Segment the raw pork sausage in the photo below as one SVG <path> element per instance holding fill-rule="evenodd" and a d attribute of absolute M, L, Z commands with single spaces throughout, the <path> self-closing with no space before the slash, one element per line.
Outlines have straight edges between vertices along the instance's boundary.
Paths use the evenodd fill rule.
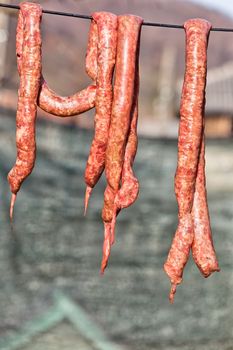
<path fill-rule="evenodd" d="M 180 122 L 178 142 L 178 163 L 175 178 L 175 191 L 177 199 L 179 215 L 178 216 L 179 221 L 177 230 L 166 262 L 164 268 L 171 280 L 172 288 L 171 286 L 170 301 L 173 302 L 177 284 L 181 283 L 182 279 L 183 271 L 188 259 L 190 250 L 194 237 L 193 220 L 192 211 L 199 157 L 200 153 L 203 129 L 203 115 L 205 99 L 206 69 L 208 37 L 211 26 L 210 22 L 200 19 L 192 19 L 185 22 L 184 26 L 186 34 L 186 68 L 181 100 L 180 115 Z"/>
<path fill-rule="evenodd" d="M 125 154 L 122 172 L 121 186 L 115 198 L 114 205 L 114 211 L 113 218 L 111 224 L 111 244 L 113 244 L 115 240 L 115 231 L 116 217 L 119 213 L 121 209 L 126 208 L 133 204 L 136 200 L 138 196 L 139 190 L 139 183 L 133 172 L 133 165 L 137 150 L 138 141 L 137 132 L 138 110 L 139 79 L 139 66 L 138 68 L 139 60 L 139 43 L 138 45 L 138 52 L 136 60 L 135 88 L 134 95 L 134 100 L 132 110 L 132 117 L 129 134 L 125 151 Z"/>
<path fill-rule="evenodd" d="M 194 239 L 192 245 L 192 252 L 193 258 L 196 264 L 204 277 L 208 277 L 212 273 L 216 271 L 220 271 L 216 255 L 213 244 L 209 215 L 208 209 L 206 189 L 205 172 L 205 150 L 204 129 L 203 134 L 201 150 L 199 161 L 198 168 L 195 191 L 194 198 L 193 208 L 192 212 L 194 224 Z"/>
<path fill-rule="evenodd" d="M 88 43 L 86 57 L 86 71 L 90 78 L 94 81 L 96 81 L 98 68 L 97 65 L 97 61 L 98 41 L 98 31 L 97 24 L 93 18 L 90 25 L 88 40 Z"/>
<path fill-rule="evenodd" d="M 112 104 L 112 85 L 113 73 L 116 57 L 117 33 L 117 16 L 111 13 L 105 12 L 95 12 L 92 16 L 97 26 L 98 36 L 97 67 L 97 77 L 96 82 L 97 86 L 95 106 L 96 110 L 95 119 L 95 133 L 87 163 L 85 173 L 85 181 L 87 185 L 85 199 L 85 212 L 86 212 L 91 191 L 98 181 L 104 169 L 105 163 L 105 158 L 111 114 Z M 94 78 L 94 72 L 91 72 L 92 77 Z"/>
<path fill-rule="evenodd" d="M 16 163 L 9 173 L 8 178 L 12 194 L 10 213 L 11 219 L 13 214 L 13 209 L 17 194 L 23 181 L 32 171 L 34 166 L 36 153 L 35 130 L 35 125 L 37 110 L 37 100 L 40 86 L 41 68 L 41 45 L 40 24 L 42 12 L 41 5 L 30 3 L 25 2 L 20 4 L 20 22 L 17 29 L 22 29 L 22 18 L 24 28 L 23 37 L 19 34 L 17 38 L 17 45 L 18 65 L 20 72 L 20 85 L 18 95 L 18 103 L 16 119 L 16 134 L 17 156 Z"/>
<path fill-rule="evenodd" d="M 10 184 L 12 195 L 10 213 L 11 219 L 13 214 L 13 209 L 17 193 L 24 179 L 30 174 L 33 169 L 36 155 L 35 130 L 36 111 L 35 100 L 42 109 L 52 114 L 63 117 L 76 115 L 86 111 L 94 107 L 96 92 L 96 85 L 91 85 L 72 96 L 66 97 L 62 97 L 55 94 L 48 86 L 41 75 L 41 45 L 40 24 L 42 13 L 42 8 L 38 5 L 26 2 L 21 4 L 18 19 L 16 38 L 16 49 L 18 70 L 20 77 L 20 84 L 17 115 L 16 119 L 17 125 L 16 137 L 17 149 L 17 159 L 15 165 L 8 175 L 8 180 Z M 89 51 L 88 56 L 93 65 L 96 60 L 96 50 Z M 93 33 L 89 38 L 94 37 Z"/>
<path fill-rule="evenodd" d="M 101 267 L 102 274 L 107 265 L 108 258 L 110 253 L 111 237 L 111 224 L 114 212 L 114 201 L 120 186 L 126 145 L 128 138 L 131 120 L 131 114 L 133 102 L 136 67 L 136 59 L 138 42 L 142 21 L 141 17 L 130 15 L 123 15 L 118 17 L 118 36 L 117 47 L 116 74 L 114 86 L 114 94 L 110 127 L 106 155 L 106 169 L 107 187 L 104 194 L 104 205 L 102 215 L 104 223 L 105 237 L 103 251 L 103 257 Z M 106 253 L 105 248 L 106 245 L 108 249 Z"/>
<path fill-rule="evenodd" d="M 67 117 L 77 115 L 87 111 L 91 109 L 95 106 L 96 92 L 96 85 L 91 85 L 79 92 L 71 96 L 63 97 L 58 95 L 53 91 L 49 87 L 43 77 L 41 79 L 41 86 L 38 101 L 38 106 L 43 110 L 47 112 L 56 116 L 63 117 Z M 87 49 L 86 58 L 86 72 L 94 82 L 96 82 L 97 74 L 97 43 L 98 39 L 97 32 L 97 27 L 96 23 L 92 19 L 90 26 Z"/>
<path fill-rule="evenodd" d="M 38 99 L 38 106 L 43 110 L 47 112 L 56 116 L 63 117 L 67 117 L 77 115 L 87 111 L 93 108 L 95 104 L 96 92 L 96 85 L 91 85 L 77 93 L 71 96 L 66 97 L 62 97 L 58 95 L 48 87 L 47 83 L 42 79 L 41 87 Z"/>

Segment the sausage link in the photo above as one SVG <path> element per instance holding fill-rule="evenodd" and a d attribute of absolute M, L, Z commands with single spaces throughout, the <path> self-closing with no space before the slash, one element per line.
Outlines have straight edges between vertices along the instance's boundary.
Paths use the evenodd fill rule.
<path fill-rule="evenodd" d="M 35 127 L 37 108 L 37 100 L 40 86 L 41 66 L 41 45 L 40 24 L 42 12 L 41 5 L 26 2 L 20 4 L 20 10 L 23 20 L 23 26 L 24 30 L 23 37 L 23 42 L 22 59 L 20 65 L 21 74 L 20 79 L 20 85 L 18 95 L 18 102 L 16 120 L 16 134 L 17 156 L 15 165 L 8 174 L 8 179 L 12 194 L 10 214 L 12 219 L 13 209 L 17 194 L 23 181 L 32 171 L 34 166 L 36 154 Z"/>
<path fill-rule="evenodd" d="M 216 271 L 220 271 L 213 243 L 208 209 L 206 188 L 205 171 L 205 148 L 204 129 L 203 134 L 201 150 L 198 167 L 193 207 L 192 212 L 194 224 L 194 239 L 192 245 L 192 252 L 193 258 L 196 264 L 204 277 L 208 277 L 212 273 Z"/>
<path fill-rule="evenodd" d="M 130 128 L 125 154 L 122 172 L 121 187 L 117 193 L 114 202 L 114 211 L 113 218 L 111 224 L 111 244 L 113 244 L 115 240 L 115 231 L 116 217 L 119 213 L 121 209 L 126 208 L 133 204 L 136 200 L 138 196 L 139 190 L 139 183 L 137 178 L 135 177 L 133 169 L 133 165 L 137 150 L 138 142 L 137 130 L 138 114 L 138 105 L 139 83 L 139 66 L 138 68 L 139 60 L 139 43 L 136 63 L 135 86 L 133 107 L 132 110 L 132 118 Z"/>
<path fill-rule="evenodd" d="M 86 71 L 90 78 L 95 82 L 97 78 L 97 70 L 98 70 L 97 65 L 97 61 L 98 41 L 98 34 L 97 23 L 92 19 L 90 26 L 88 39 L 88 43 L 86 55 L 86 64 L 85 62 L 86 67 Z"/>
<path fill-rule="evenodd" d="M 170 279 L 172 286 L 170 296 L 170 301 L 173 302 L 177 284 L 180 284 L 182 280 L 183 270 L 187 262 L 194 236 L 192 211 L 195 187 L 202 136 L 204 103 L 206 79 L 207 53 L 208 38 L 211 24 L 203 19 L 193 19 L 185 22 L 184 26 L 186 34 L 186 68 L 181 100 L 180 115 L 180 123 L 178 141 L 178 163 L 175 178 L 175 191 L 178 204 L 178 217 L 179 223 L 164 268 Z"/>
<path fill-rule="evenodd" d="M 107 187 L 104 196 L 104 205 L 102 215 L 106 230 L 106 224 L 111 224 L 114 212 L 114 201 L 120 185 L 126 145 L 128 138 L 131 120 L 131 114 L 133 103 L 135 81 L 137 48 L 139 39 L 142 21 L 143 21 L 141 17 L 130 15 L 123 15 L 118 17 L 118 34 L 117 47 L 116 74 L 114 88 L 114 94 L 110 127 L 106 155 L 106 169 Z M 101 266 L 101 271 L 103 272 L 107 265 L 109 253 L 107 257 L 103 258 Z M 107 236 L 105 232 L 105 238 Z"/>
<path fill-rule="evenodd" d="M 97 83 L 95 107 L 96 108 L 95 121 L 95 132 L 88 159 L 85 172 L 85 181 L 87 186 L 85 198 L 85 212 L 86 212 L 91 191 L 98 181 L 104 169 L 105 163 L 105 158 L 111 114 L 112 104 L 112 95 L 113 97 L 112 86 L 113 73 L 116 57 L 117 35 L 117 16 L 111 13 L 105 12 L 95 12 L 92 16 L 97 26 L 98 34 L 98 45 L 97 62 L 98 66 L 97 75 Z"/>
<path fill-rule="evenodd" d="M 38 101 L 38 106 L 44 111 L 59 117 L 67 117 L 77 115 L 87 111 L 91 109 L 95 106 L 96 90 L 96 85 L 91 85 L 79 92 L 71 96 L 63 97 L 58 95 L 51 89 L 49 87 L 43 77 L 41 79 L 41 86 Z M 86 71 L 93 81 L 96 82 L 97 74 L 97 44 L 98 38 L 97 27 L 96 23 L 92 20 L 91 22 L 88 39 L 88 43 L 86 57 Z"/>
<path fill-rule="evenodd" d="M 48 87 L 47 83 L 42 79 L 42 82 L 38 99 L 38 106 L 43 110 L 47 112 L 56 116 L 63 117 L 67 117 L 77 115 L 87 111 L 93 108 L 95 104 L 96 92 L 96 85 L 91 85 L 77 93 L 71 96 L 66 97 L 62 97 L 58 95 Z"/>

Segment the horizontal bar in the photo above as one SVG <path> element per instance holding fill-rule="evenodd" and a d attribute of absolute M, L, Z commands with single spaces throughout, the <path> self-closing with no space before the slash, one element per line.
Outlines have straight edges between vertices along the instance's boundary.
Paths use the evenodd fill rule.
<path fill-rule="evenodd" d="M 77 18 L 86 19 L 90 20 L 93 18 L 91 16 L 74 13 L 63 12 L 57 11 L 47 10 L 43 9 L 42 12 L 46 14 L 62 16 Z M 144 21 L 141 25 L 147 26 L 160 27 L 165 28 L 180 29 L 184 29 L 184 25 L 170 24 L 164 23 L 148 22 Z M 232 28 L 231 28 L 212 27 L 210 31 L 221 32 L 233 32 L 233 28 Z M 21 8 L 17 5 L 6 4 L 0 3 L 0 7 L 18 10 Z"/>

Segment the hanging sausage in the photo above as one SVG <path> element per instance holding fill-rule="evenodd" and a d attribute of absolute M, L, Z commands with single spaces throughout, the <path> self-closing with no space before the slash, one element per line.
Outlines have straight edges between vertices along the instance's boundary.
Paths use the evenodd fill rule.
<path fill-rule="evenodd" d="M 17 156 L 15 165 L 8 174 L 8 179 L 12 194 L 10 210 L 11 219 L 13 215 L 13 209 L 17 194 L 23 181 L 32 171 L 34 166 L 36 154 L 35 125 L 37 110 L 37 100 L 40 86 L 41 70 L 41 44 L 40 25 L 42 10 L 41 5 L 30 3 L 20 3 L 20 10 L 16 44 L 17 56 L 17 62 L 20 75 L 20 86 L 18 92 L 18 102 L 16 118 L 16 134 Z"/>
<path fill-rule="evenodd" d="M 205 93 L 207 66 L 207 52 L 208 38 L 211 25 L 208 21 L 200 19 L 192 19 L 185 22 L 184 26 L 186 35 L 186 67 L 180 107 L 180 121 L 178 143 L 178 163 L 175 178 L 175 189 L 178 205 L 178 226 L 164 268 L 171 281 L 170 301 L 173 302 L 177 284 L 181 284 L 183 271 L 188 259 L 191 247 L 193 247 L 195 261 L 198 262 L 199 267 L 208 261 L 208 256 L 202 256 L 204 252 L 202 246 L 208 244 L 208 254 L 214 254 L 211 259 L 214 263 L 208 270 L 208 275 L 212 272 L 218 270 L 217 262 L 212 244 L 209 227 L 208 214 L 208 210 L 206 200 L 204 170 L 204 117 Z M 199 219 L 202 224 L 202 229 L 198 224 Z M 201 268 L 205 271 L 205 267 Z"/>
<path fill-rule="evenodd" d="M 139 84 L 139 58 L 140 44 L 138 43 L 136 62 L 136 67 L 134 93 L 134 101 L 133 99 L 131 122 L 129 134 L 125 151 L 124 161 L 122 171 L 121 186 L 115 198 L 114 203 L 114 207 L 113 218 L 111 224 L 111 240 L 113 245 L 115 238 L 115 233 L 116 217 L 122 209 L 131 206 L 136 200 L 138 196 L 139 190 L 139 184 L 138 180 L 135 175 L 133 169 L 133 165 L 137 150 L 138 142 L 137 130 L 138 114 L 138 106 Z M 140 43 L 140 37 L 139 40 Z"/>
<path fill-rule="evenodd" d="M 70 96 L 63 97 L 58 95 L 50 88 L 42 76 L 41 79 L 41 86 L 38 99 L 38 106 L 43 110 L 48 113 L 52 114 L 59 117 L 68 117 L 78 115 L 91 109 L 95 106 L 96 92 L 96 85 L 97 63 L 97 41 L 98 39 L 96 26 L 92 20 L 91 22 L 89 32 L 87 48 L 86 57 L 86 71 L 89 76 L 93 80 L 94 84 L 90 85 L 86 88 Z"/>
<path fill-rule="evenodd" d="M 132 110 L 134 99 L 137 49 L 142 21 L 141 17 L 130 15 L 122 15 L 118 17 L 118 30 L 117 51 L 116 68 L 114 88 L 114 94 L 109 134 L 106 155 L 106 170 L 107 186 L 104 195 L 104 205 L 102 213 L 102 217 L 104 222 L 104 234 L 103 257 L 101 267 L 102 274 L 107 265 L 111 244 L 113 240 L 111 229 L 111 225 L 114 215 L 114 204 L 115 198 L 119 190 L 120 186 L 124 161 L 126 145 L 128 138 L 132 116 Z"/>
<path fill-rule="evenodd" d="M 116 57 L 117 39 L 117 16 L 111 13 L 105 12 L 95 12 L 92 16 L 97 28 L 98 43 L 97 50 L 97 70 L 96 74 L 93 67 L 91 72 L 89 67 L 88 70 L 94 79 L 96 76 L 96 86 L 97 84 L 95 106 L 96 110 L 95 119 L 95 132 L 88 159 L 85 172 L 85 181 L 87 185 L 85 199 L 85 212 L 86 212 L 90 195 L 93 187 L 95 186 L 103 172 L 105 164 L 105 156 L 107 145 L 111 115 L 113 94 L 112 83 Z M 96 44 L 96 41 L 92 39 L 94 48 Z M 90 44 L 89 51 L 93 51 Z M 95 28 L 93 23 L 93 28 Z"/>
<path fill-rule="evenodd" d="M 20 6 L 16 35 L 16 45 L 17 65 L 20 78 L 20 85 L 18 93 L 18 103 L 16 119 L 16 135 L 17 157 L 15 165 L 8 174 L 8 179 L 12 194 L 10 209 L 10 216 L 12 220 L 13 210 L 17 194 L 23 181 L 29 176 L 33 169 L 35 161 L 36 153 L 35 126 L 37 110 L 37 104 L 44 110 L 52 114 L 62 117 L 76 115 L 84 112 L 94 107 L 96 96 L 96 85 L 91 85 L 72 96 L 66 97 L 62 97 L 58 95 L 48 87 L 42 76 L 41 72 L 42 68 L 41 63 L 41 35 L 40 26 L 42 14 L 42 9 L 40 5 L 28 2 L 20 3 Z M 87 55 L 87 71 L 90 60 L 95 66 L 96 56 L 96 50 L 88 50 Z M 93 34 L 89 34 L 89 40 L 92 40 Z"/>

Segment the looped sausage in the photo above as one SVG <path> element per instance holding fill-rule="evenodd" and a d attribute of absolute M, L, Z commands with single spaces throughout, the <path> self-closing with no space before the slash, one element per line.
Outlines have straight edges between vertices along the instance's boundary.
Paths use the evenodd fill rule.
<path fill-rule="evenodd" d="M 58 95 L 48 87 L 41 74 L 41 40 L 40 25 L 42 14 L 42 9 L 40 5 L 26 2 L 20 4 L 20 9 L 18 18 L 16 38 L 16 43 L 17 65 L 20 78 L 20 86 L 18 96 L 18 104 L 16 120 L 17 127 L 16 134 L 17 156 L 16 163 L 8 175 L 8 179 L 12 194 L 10 210 L 10 216 L 12 220 L 13 210 L 16 197 L 22 183 L 25 179 L 32 171 L 34 166 L 36 154 L 35 129 L 35 125 L 37 110 L 37 104 L 45 111 L 58 116 L 63 117 L 76 115 L 86 111 L 94 107 L 96 92 L 96 85 L 91 85 L 72 96 L 62 97 Z M 89 42 L 87 58 L 87 61 L 93 63 L 94 68 L 96 59 L 96 49 L 91 50 Z M 93 42 L 95 35 L 95 30 L 89 35 L 89 39 Z"/>
<path fill-rule="evenodd" d="M 68 117 L 77 115 L 85 112 L 91 109 L 95 106 L 96 90 L 96 85 L 91 85 L 75 94 L 71 96 L 63 97 L 58 95 L 52 90 L 48 86 L 46 82 L 42 78 L 42 82 L 38 99 L 38 106 L 43 110 L 49 113 L 59 117 Z"/>
<path fill-rule="evenodd" d="M 49 87 L 43 77 L 41 77 L 41 86 L 39 94 L 38 102 L 38 106 L 43 110 L 48 113 L 52 114 L 59 117 L 68 117 L 78 115 L 91 109 L 95 106 L 96 92 L 96 85 L 91 85 L 84 89 L 71 96 L 62 97 L 58 95 L 51 89 Z M 97 40 L 98 40 L 96 23 L 92 19 L 90 26 L 89 32 L 87 49 L 86 56 L 86 71 L 95 84 L 96 83 L 97 73 Z"/>

